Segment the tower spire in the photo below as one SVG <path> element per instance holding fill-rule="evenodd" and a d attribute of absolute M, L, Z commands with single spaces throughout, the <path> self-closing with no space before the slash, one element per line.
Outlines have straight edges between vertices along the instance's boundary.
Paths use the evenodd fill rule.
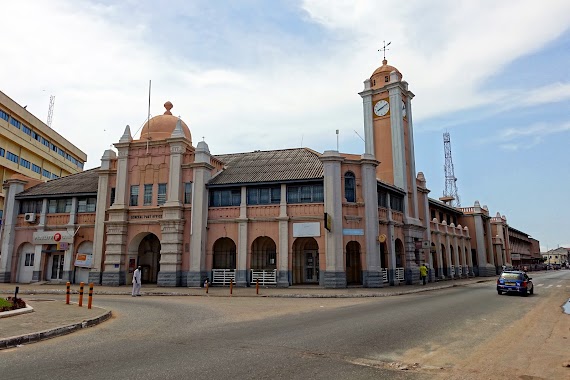
<path fill-rule="evenodd" d="M 386 48 L 391 44 L 391 41 L 386 44 L 385 39 L 383 42 L 383 47 L 380 49 L 378 49 L 379 53 L 381 50 L 383 53 L 383 64 L 387 64 L 386 56 L 385 54 L 386 50 L 391 50 Z"/>

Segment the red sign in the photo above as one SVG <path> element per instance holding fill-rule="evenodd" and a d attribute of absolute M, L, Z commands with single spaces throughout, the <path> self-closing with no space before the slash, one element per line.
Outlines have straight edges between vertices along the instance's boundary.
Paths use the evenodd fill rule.
<path fill-rule="evenodd" d="M 55 241 L 60 241 L 62 237 L 60 233 L 55 233 L 53 237 Z"/>

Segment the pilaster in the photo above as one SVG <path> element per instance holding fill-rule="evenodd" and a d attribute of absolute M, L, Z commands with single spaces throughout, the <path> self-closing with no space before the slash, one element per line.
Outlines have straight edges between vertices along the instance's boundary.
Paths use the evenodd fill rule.
<path fill-rule="evenodd" d="M 361 161 L 362 179 L 362 187 L 365 209 L 365 229 L 366 269 L 363 274 L 363 286 L 377 288 L 384 287 L 381 269 L 380 247 L 378 241 L 379 230 L 378 209 L 378 199 L 376 173 L 376 167 L 380 163 L 373 158 L 375 156 L 364 154 Z"/>
<path fill-rule="evenodd" d="M 2 230 L 0 265 L 0 283 L 5 282 L 3 283 L 11 282 L 12 271 L 12 260 L 14 252 L 15 227 L 19 210 L 19 202 L 15 199 L 16 195 L 24 190 L 24 185 L 28 182 L 17 179 L 9 179 L 4 182 L 3 187 L 5 195 L 4 204 L 4 214 Z"/>
<path fill-rule="evenodd" d="M 279 221 L 279 250 L 278 254 L 279 260 L 277 286 L 282 287 L 290 287 L 289 270 L 289 231 L 288 226 L 289 226 L 286 203 L 286 184 L 281 184 L 281 193 Z"/>
<path fill-rule="evenodd" d="M 344 266 L 343 254 L 344 250 L 342 238 L 342 210 L 341 163 L 343 159 L 337 151 L 325 151 L 320 158 L 323 163 L 324 179 L 324 210 L 332 219 L 332 226 L 331 231 L 325 230 L 326 269 L 324 275 L 324 287 L 329 288 L 342 288 L 346 287 L 346 274 Z"/>

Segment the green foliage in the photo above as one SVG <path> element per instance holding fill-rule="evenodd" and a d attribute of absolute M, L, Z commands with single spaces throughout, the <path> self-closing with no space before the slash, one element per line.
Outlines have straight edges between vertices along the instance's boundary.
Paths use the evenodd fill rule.
<path fill-rule="evenodd" d="M 14 310 L 26 307 L 26 303 L 20 298 L 8 297 L 6 299 L 0 298 L 0 312 Z"/>

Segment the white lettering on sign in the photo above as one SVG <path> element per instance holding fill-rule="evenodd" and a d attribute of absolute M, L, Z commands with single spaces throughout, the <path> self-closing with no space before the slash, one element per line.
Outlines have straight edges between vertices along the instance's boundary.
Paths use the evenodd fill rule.
<path fill-rule="evenodd" d="M 73 243 L 73 235 L 65 231 L 41 231 L 33 233 L 33 244 L 44 244 L 55 243 L 60 242 Z"/>
<path fill-rule="evenodd" d="M 320 222 L 310 222 L 308 223 L 293 223 L 293 237 L 317 237 L 321 236 L 320 229 Z"/>

